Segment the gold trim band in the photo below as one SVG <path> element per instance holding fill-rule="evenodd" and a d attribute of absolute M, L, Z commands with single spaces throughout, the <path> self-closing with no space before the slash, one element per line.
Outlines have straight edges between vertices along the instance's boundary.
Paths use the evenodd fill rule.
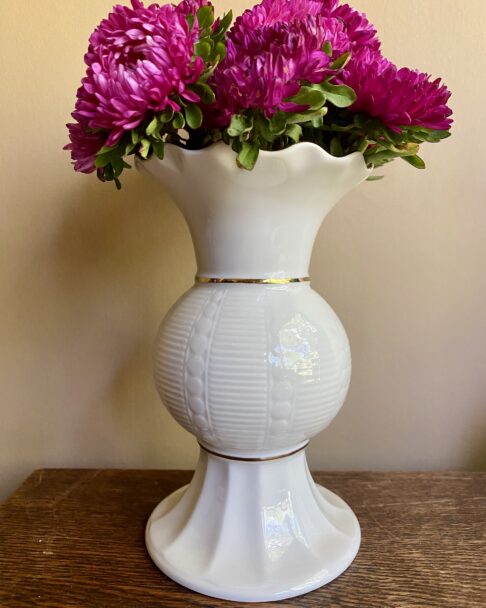
<path fill-rule="evenodd" d="M 197 276 L 195 278 L 196 283 L 202 283 L 206 284 L 213 283 L 219 284 L 228 283 L 234 284 L 238 283 L 243 284 L 259 284 L 282 285 L 293 283 L 302 283 L 310 281 L 310 277 L 290 278 L 217 278 Z"/>
<path fill-rule="evenodd" d="M 216 452 L 209 449 L 198 442 L 201 449 L 210 454 L 224 459 L 239 461 L 250 462 L 257 462 L 270 461 L 282 459 L 296 454 L 304 450 L 307 446 L 309 442 L 308 442 L 303 446 L 297 449 L 287 453 L 281 455 L 266 457 L 257 458 L 259 457 L 252 458 L 232 456 Z"/>

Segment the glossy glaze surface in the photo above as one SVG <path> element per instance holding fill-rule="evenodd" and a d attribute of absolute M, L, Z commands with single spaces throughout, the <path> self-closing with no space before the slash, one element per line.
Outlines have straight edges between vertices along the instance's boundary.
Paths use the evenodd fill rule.
<path fill-rule="evenodd" d="M 300 144 L 279 152 L 262 152 L 254 172 L 237 169 L 233 152 L 222 143 L 206 149 L 190 152 L 167 145 L 165 160 L 152 159 L 140 166 L 169 189 L 188 222 L 194 243 L 200 278 L 252 280 L 244 283 L 198 283 L 178 300 L 161 325 L 155 348 L 155 377 L 160 396 L 175 419 L 208 450 L 219 452 L 220 456 L 203 451 L 192 483 L 169 496 L 156 508 L 147 525 L 146 543 L 153 560 L 169 576 L 187 587 L 215 597 L 245 601 L 270 601 L 300 595 L 332 580 L 347 568 L 357 552 L 360 538 L 359 525 L 352 511 L 341 499 L 314 484 L 307 468 L 304 451 L 288 456 L 328 425 L 343 404 L 349 384 L 351 363 L 348 340 L 338 317 L 309 283 L 259 284 L 256 280 L 306 278 L 314 239 L 322 220 L 340 198 L 369 175 L 360 153 L 337 159 L 313 144 Z M 270 456 L 278 460 L 244 463 L 233 458 L 265 458 Z"/>
<path fill-rule="evenodd" d="M 369 175 L 361 154 L 355 153 L 343 158 L 333 157 L 313 143 L 302 143 L 278 152 L 260 152 L 258 162 L 252 171 L 240 170 L 236 165 L 234 152 L 225 143 L 218 143 L 202 150 L 189 151 L 167 144 L 163 161 L 153 157 L 148 162 L 138 163 L 139 169 L 151 175 L 167 188 L 183 213 L 191 232 L 198 266 L 198 275 L 212 277 L 302 277 L 308 275 L 310 258 L 315 237 L 324 218 L 345 194 Z"/>
<path fill-rule="evenodd" d="M 179 300 L 163 322 L 157 342 L 155 365 L 156 384 L 163 401 L 177 421 L 211 449 L 256 453 L 280 448 L 286 450 L 309 439 L 327 426 L 342 405 L 349 385 L 351 364 L 348 340 L 339 319 L 327 304 L 308 284 L 283 285 L 197 285 Z"/>
<path fill-rule="evenodd" d="M 146 528 L 146 543 L 152 559 L 168 575 L 181 584 L 201 593 L 224 599 L 253 602 L 277 600 L 303 594 L 331 581 L 350 565 L 358 550 L 360 542 L 359 523 L 350 508 L 337 495 L 314 483 L 307 467 L 304 451 L 283 459 L 258 463 L 241 462 L 213 456 L 202 450 L 194 477 L 190 484 L 167 497 L 152 514 Z"/>

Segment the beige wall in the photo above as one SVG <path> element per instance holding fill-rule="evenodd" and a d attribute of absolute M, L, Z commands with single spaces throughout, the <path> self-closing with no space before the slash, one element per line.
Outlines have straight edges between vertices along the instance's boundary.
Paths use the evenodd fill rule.
<path fill-rule="evenodd" d="M 82 58 L 90 31 L 112 6 L 112 0 L 12 2 L 2 12 L 0 43 L 2 60 L 0 254 L 0 492 L 3 496 L 34 468 L 49 466 L 112 467 L 193 467 L 197 455 L 195 441 L 173 421 L 159 402 L 151 380 L 150 349 L 158 323 L 174 300 L 190 286 L 195 269 L 191 241 L 180 214 L 156 186 L 131 173 L 121 193 L 91 177 L 74 174 L 62 146 L 66 140 L 65 126 L 83 70 Z M 346 406 L 331 427 L 313 441 L 309 451 L 313 468 L 380 469 L 431 469 L 486 466 L 486 272 L 486 156 L 472 138 L 485 137 L 486 5 L 483 0 L 354 0 L 381 29 L 385 52 L 396 61 L 443 75 L 454 92 L 455 136 L 442 145 L 423 149 L 429 170 L 421 173 L 399 161 L 386 169 L 387 180 L 363 185 L 334 210 L 319 234 L 312 265 L 313 285 L 336 310 L 348 330 L 355 369 Z M 232 2 L 242 9 L 250 2 Z"/>

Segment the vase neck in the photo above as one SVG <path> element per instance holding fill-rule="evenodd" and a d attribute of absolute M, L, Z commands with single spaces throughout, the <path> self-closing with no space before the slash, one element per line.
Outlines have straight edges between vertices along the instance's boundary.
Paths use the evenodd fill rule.
<path fill-rule="evenodd" d="M 298 199 L 288 195 L 283 199 L 277 196 L 270 196 L 268 192 L 254 192 L 234 191 L 218 200 L 200 197 L 191 209 L 184 208 L 183 212 L 190 228 L 197 258 L 198 276 L 205 277 L 236 278 L 295 278 L 308 276 L 310 259 L 316 234 L 325 214 L 323 209 L 306 205 L 304 210 L 298 204 Z"/>
<path fill-rule="evenodd" d="M 232 149 L 221 143 L 199 151 L 188 151 L 168 145 L 165 160 L 151 159 L 142 167 L 165 184 L 181 210 L 190 228 L 197 258 L 198 276 L 220 278 L 299 278 L 308 276 L 311 253 L 317 232 L 324 218 L 344 194 L 368 176 L 362 155 L 355 154 L 340 159 L 332 157 L 313 144 L 301 144 L 279 152 L 261 153 L 254 170 L 250 172 L 237 167 Z"/>

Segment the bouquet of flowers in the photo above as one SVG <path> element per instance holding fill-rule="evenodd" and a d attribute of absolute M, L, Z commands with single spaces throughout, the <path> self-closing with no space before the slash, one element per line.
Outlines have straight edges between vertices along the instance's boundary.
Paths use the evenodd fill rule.
<path fill-rule="evenodd" d="M 447 104 L 451 93 L 442 82 L 416 70 L 397 67 L 382 54 L 377 32 L 364 15 L 338 0 L 264 0 L 233 21 L 231 11 L 218 19 L 209 0 L 183 0 L 177 5 L 169 4 L 144 6 L 140 0 L 131 0 L 131 7 L 117 5 L 92 33 L 85 59 L 88 69 L 78 91 L 73 123 L 68 125 L 70 142 L 65 148 L 70 150 L 75 170 L 86 173 L 96 172 L 101 181 L 114 181 L 119 189 L 122 170 L 130 167 L 127 158 L 134 154 L 145 160 L 153 154 L 162 159 L 166 142 L 196 150 L 221 140 L 233 148 L 237 164 L 250 171 L 258 160 L 259 150 L 279 150 L 303 141 L 315 143 L 336 157 L 360 151 L 369 167 L 378 167 L 399 157 L 418 169 L 426 167 L 418 154 L 422 142 L 437 142 L 450 135 L 452 112 Z"/>

